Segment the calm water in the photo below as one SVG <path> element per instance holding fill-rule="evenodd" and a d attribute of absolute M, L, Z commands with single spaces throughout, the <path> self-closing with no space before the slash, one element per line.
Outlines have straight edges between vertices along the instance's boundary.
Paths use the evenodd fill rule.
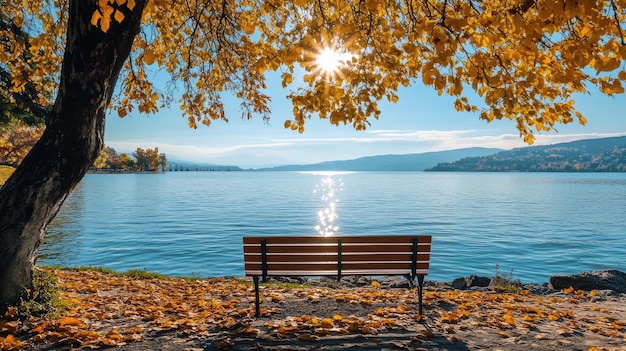
<path fill-rule="evenodd" d="M 545 282 L 550 275 L 610 268 L 626 271 L 626 173 L 384 173 L 362 173 L 322 174 L 287 172 L 171 172 L 164 174 L 88 174 L 68 199 L 47 232 L 39 263 L 72 266 L 84 265 L 105 266 L 116 270 L 145 269 L 171 275 L 221 276 L 243 274 L 242 235 L 380 234 L 433 234 L 433 251 L 429 279 L 444 281 L 471 274 L 494 276 L 496 264 L 506 273 L 513 269 L 513 276 L 525 282 Z"/>

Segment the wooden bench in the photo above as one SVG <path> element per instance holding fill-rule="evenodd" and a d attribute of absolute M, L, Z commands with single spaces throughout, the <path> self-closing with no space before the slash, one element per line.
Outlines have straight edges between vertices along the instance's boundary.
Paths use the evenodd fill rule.
<path fill-rule="evenodd" d="M 254 277 L 256 318 L 260 316 L 259 279 L 266 281 L 269 276 L 333 276 L 340 280 L 342 276 L 370 276 L 403 275 L 409 279 L 410 286 L 414 286 L 415 279 L 417 279 L 419 311 L 422 315 L 422 292 L 424 277 L 428 274 L 432 236 L 384 236 L 285 236 L 243 237 L 245 275 Z"/>

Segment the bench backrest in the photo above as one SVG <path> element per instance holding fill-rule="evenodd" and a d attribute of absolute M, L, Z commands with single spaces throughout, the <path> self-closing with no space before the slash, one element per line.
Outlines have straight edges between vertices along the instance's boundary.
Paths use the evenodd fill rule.
<path fill-rule="evenodd" d="M 428 275 L 432 236 L 401 236 L 385 235 L 375 236 L 283 236 L 243 237 L 245 272 L 246 276 L 260 276 L 264 278 L 270 276 L 331 276 L 354 275 L 406 275 L 412 277 Z"/>

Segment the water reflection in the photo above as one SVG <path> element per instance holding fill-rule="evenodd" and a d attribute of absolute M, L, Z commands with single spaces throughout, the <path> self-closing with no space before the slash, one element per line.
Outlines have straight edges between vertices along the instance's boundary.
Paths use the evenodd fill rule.
<path fill-rule="evenodd" d="M 338 194 L 343 190 L 343 182 L 341 178 L 337 177 L 337 174 L 329 172 L 323 174 L 319 182 L 314 189 L 314 194 L 319 194 L 323 204 L 323 208 L 318 211 L 318 220 L 314 229 L 319 234 L 325 236 L 333 235 L 338 233 L 339 228 L 336 224 L 336 220 L 338 217 L 336 208 L 339 201 Z"/>
<path fill-rule="evenodd" d="M 83 207 L 85 200 L 81 182 L 65 201 L 62 207 L 54 219 L 47 227 L 42 246 L 38 255 L 38 259 L 46 262 L 46 264 L 67 265 L 76 261 L 79 255 L 80 237 L 83 228 L 79 219 L 83 211 Z"/>

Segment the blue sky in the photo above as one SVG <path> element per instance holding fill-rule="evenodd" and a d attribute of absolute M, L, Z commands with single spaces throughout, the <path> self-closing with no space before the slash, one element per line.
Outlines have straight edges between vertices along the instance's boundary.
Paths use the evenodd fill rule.
<path fill-rule="evenodd" d="M 373 155 L 418 153 L 472 147 L 493 147 L 507 149 L 527 146 L 520 138 L 513 121 L 508 120 L 494 121 L 490 123 L 478 119 L 478 114 L 456 112 L 453 105 L 453 98 L 446 96 L 437 96 L 435 91 L 418 83 L 399 91 L 400 100 L 395 104 L 383 102 L 380 107 L 382 112 L 379 120 L 371 120 L 371 126 L 365 131 L 357 132 L 350 125 L 332 126 L 328 120 L 313 119 L 307 122 L 304 134 L 284 129 L 283 122 L 291 117 L 292 103 L 284 97 L 289 93 L 271 78 L 268 85 L 280 88 L 267 90 L 272 97 L 272 116 L 269 124 L 264 123 L 260 117 L 249 120 L 241 120 L 237 102 L 227 106 L 229 122 L 214 121 L 209 128 L 201 124 L 195 130 L 188 127 L 187 121 L 175 104 L 171 109 L 163 109 L 155 115 L 146 115 L 134 112 L 122 119 L 113 111 L 106 121 L 105 143 L 119 152 L 133 152 L 137 147 L 148 148 L 157 147 L 171 159 L 254 168 L 286 164 L 304 164 L 335 160 L 344 160 Z M 626 135 L 626 96 L 620 95 L 611 98 L 596 92 L 576 98 L 578 110 L 587 117 L 588 123 L 584 127 L 576 123 L 557 126 L 558 132 L 554 131 L 537 134 L 535 146 L 584 139 Z"/>

